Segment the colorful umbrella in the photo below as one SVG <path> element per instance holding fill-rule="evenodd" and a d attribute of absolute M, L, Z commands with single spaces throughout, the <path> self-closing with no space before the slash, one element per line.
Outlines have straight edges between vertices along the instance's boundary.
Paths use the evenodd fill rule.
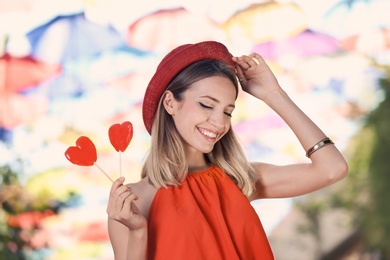
<path fill-rule="evenodd" d="M 265 3 L 261 3 L 253 4 L 246 8 L 237 12 L 226 21 L 222 26 L 227 35 L 228 39 L 234 42 L 248 40 L 254 44 L 262 43 L 279 39 L 293 36 L 307 29 L 307 22 L 304 12 L 296 5 L 292 3 L 287 3 L 267 2 Z"/>
<path fill-rule="evenodd" d="M 47 106 L 45 98 L 41 97 L 31 97 L 20 94 L 20 92 L 26 91 L 32 88 L 39 83 L 49 79 L 61 72 L 61 65 L 47 64 L 37 61 L 31 57 L 15 58 L 7 54 L 0 58 L 0 126 L 6 129 L 10 129 L 24 122 L 31 120 L 45 111 Z"/>
<path fill-rule="evenodd" d="M 140 48 L 144 48 L 151 51 L 161 52 L 165 52 L 174 48 L 181 44 L 190 43 L 206 40 L 215 39 L 217 25 L 210 19 L 208 17 L 192 13 L 183 8 L 178 8 L 172 9 L 159 10 L 143 17 L 130 25 L 128 31 L 128 37 L 127 41 L 129 45 Z"/>
<path fill-rule="evenodd" d="M 65 16 L 58 16 L 49 22 L 38 27 L 28 32 L 27 37 L 31 45 L 32 55 L 38 59 L 48 62 L 57 63 L 62 63 L 67 60 L 88 56 L 96 55 L 108 50 L 119 47 L 124 44 L 124 40 L 118 32 L 109 26 L 103 26 L 92 22 L 86 19 L 82 13 Z"/>
<path fill-rule="evenodd" d="M 259 44 L 255 45 L 252 51 L 256 52 L 263 56 L 263 58 L 272 60 L 276 60 L 284 56 L 292 56 L 302 58 L 318 55 L 324 55 L 334 53 L 338 50 L 338 40 L 335 38 L 326 34 L 321 33 L 310 30 L 307 30 L 302 32 L 297 35 L 288 38 Z"/>

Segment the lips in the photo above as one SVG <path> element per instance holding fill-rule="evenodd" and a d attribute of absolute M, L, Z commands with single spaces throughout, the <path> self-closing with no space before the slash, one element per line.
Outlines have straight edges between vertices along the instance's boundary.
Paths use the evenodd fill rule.
<path fill-rule="evenodd" d="M 200 128 L 198 128 L 199 132 L 208 139 L 211 140 L 215 140 L 217 138 L 218 134 L 214 132 L 204 129 Z"/>

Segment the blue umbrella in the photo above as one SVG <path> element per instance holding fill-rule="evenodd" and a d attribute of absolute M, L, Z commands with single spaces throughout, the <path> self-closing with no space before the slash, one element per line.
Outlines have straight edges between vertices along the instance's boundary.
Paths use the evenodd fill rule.
<path fill-rule="evenodd" d="M 135 72 L 135 71 L 150 67 L 150 63 L 154 62 L 157 56 L 153 53 L 124 45 L 120 47 L 91 57 L 82 57 L 78 59 L 74 59 L 63 63 L 64 71 L 71 73 L 71 74 L 91 82 L 99 83 L 116 78 L 120 76 Z"/>
<path fill-rule="evenodd" d="M 48 97 L 50 101 L 55 101 L 72 98 L 78 98 L 104 87 L 104 83 L 122 76 L 133 73 L 146 67 L 149 68 L 156 57 L 153 53 L 124 45 L 109 51 L 89 57 L 80 57 L 64 61 L 62 65 L 62 73 L 45 82 L 34 87 L 28 94 L 42 95 Z"/>
<path fill-rule="evenodd" d="M 83 13 L 73 14 L 74 15 L 59 16 L 44 24 L 28 32 L 26 36 L 31 46 L 31 54 L 37 59 L 55 63 L 62 63 L 66 61 L 82 57 L 96 55 L 108 50 L 119 47 L 125 43 L 121 35 L 113 28 L 109 26 L 105 26 L 94 23 L 85 18 Z"/>

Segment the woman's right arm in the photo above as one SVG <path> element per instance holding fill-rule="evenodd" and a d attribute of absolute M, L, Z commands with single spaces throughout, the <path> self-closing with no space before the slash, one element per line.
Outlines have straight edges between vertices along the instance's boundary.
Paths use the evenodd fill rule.
<path fill-rule="evenodd" d="M 140 212 L 134 201 L 139 198 L 134 194 L 129 186 L 123 184 L 125 178 L 118 178 L 112 185 L 107 208 L 108 218 L 108 230 L 111 243 L 114 251 L 115 259 L 118 260 L 142 259 L 142 260 L 146 259 L 147 247 L 147 222 L 145 217 Z"/>

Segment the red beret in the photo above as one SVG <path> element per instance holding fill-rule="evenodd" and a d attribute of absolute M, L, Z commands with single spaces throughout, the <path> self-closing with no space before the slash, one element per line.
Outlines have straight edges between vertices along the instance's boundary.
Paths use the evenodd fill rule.
<path fill-rule="evenodd" d="M 232 67 L 234 71 L 234 63 L 232 60 L 232 55 L 224 45 L 218 42 L 212 41 L 206 41 L 193 44 L 187 44 L 179 46 L 168 53 L 162 60 L 156 70 L 147 87 L 143 101 L 143 106 L 142 108 L 144 125 L 149 133 L 150 134 L 159 101 L 162 95 L 169 84 L 182 70 L 191 64 L 203 60 L 219 60 L 224 62 Z"/>

